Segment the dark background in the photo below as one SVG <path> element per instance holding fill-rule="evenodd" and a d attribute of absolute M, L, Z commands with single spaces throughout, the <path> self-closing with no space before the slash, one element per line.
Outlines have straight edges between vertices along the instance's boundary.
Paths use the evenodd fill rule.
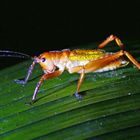
<path fill-rule="evenodd" d="M 26 53 L 30 55 L 38 55 L 43 52 L 50 50 L 58 50 L 66 48 L 70 48 L 72 46 L 77 46 L 91 43 L 97 41 L 101 41 L 111 34 L 114 34 L 118 36 L 123 40 L 131 40 L 140 39 L 140 1 L 124 1 L 123 3 L 118 1 L 92 1 L 92 3 L 84 2 L 59 2 L 52 1 L 52 3 L 39 1 L 27 2 L 16 1 L 16 2 L 5 0 L 0 5 L 0 50 L 12 50 L 21 52 Z M 20 61 L 19 59 L 11 58 L 0 58 L 0 68 L 11 65 L 16 62 Z"/>

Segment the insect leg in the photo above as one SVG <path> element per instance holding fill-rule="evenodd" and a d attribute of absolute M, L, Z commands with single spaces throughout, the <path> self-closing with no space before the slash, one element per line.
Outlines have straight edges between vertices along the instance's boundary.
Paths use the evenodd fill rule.
<path fill-rule="evenodd" d="M 77 99 L 81 99 L 82 97 L 79 93 L 80 87 L 84 79 L 85 71 L 84 72 L 84 67 L 82 66 L 78 66 L 68 69 L 68 72 L 71 73 L 76 73 L 74 72 L 79 73 L 80 73 L 80 77 L 78 81 L 77 88 L 76 93 L 75 91 L 75 96 Z"/>
<path fill-rule="evenodd" d="M 100 44 L 99 44 L 98 48 L 100 49 L 104 47 L 109 43 L 114 40 L 116 41 L 117 45 L 121 48 L 123 48 L 123 44 L 119 38 L 113 35 L 110 35 L 109 37 Z"/>
<path fill-rule="evenodd" d="M 135 60 L 131 54 L 126 51 L 124 51 L 124 53 L 133 64 L 139 69 L 140 69 L 140 63 L 139 63 Z"/>
<path fill-rule="evenodd" d="M 77 85 L 77 89 L 75 95 L 75 96 L 77 99 L 81 99 L 82 97 L 79 93 L 80 87 L 84 79 L 85 72 L 83 68 L 82 71 L 83 72 L 81 72 L 79 80 Z"/>
<path fill-rule="evenodd" d="M 102 68 L 108 65 L 112 62 L 119 58 L 120 56 L 124 55 L 124 51 L 122 50 L 120 50 L 120 51 L 114 54 L 107 56 L 103 58 L 92 61 L 88 63 L 84 66 L 85 68 L 85 73 L 92 72 Z"/>
<path fill-rule="evenodd" d="M 35 100 L 40 87 L 43 81 L 48 79 L 56 77 L 60 75 L 62 74 L 60 73 L 64 72 L 59 70 L 57 71 L 56 71 L 52 73 L 44 74 L 39 81 L 40 82 L 38 82 L 33 95 L 32 98 L 33 103 Z"/>
<path fill-rule="evenodd" d="M 74 72 L 80 73 L 80 77 L 77 85 L 77 89 L 75 94 L 76 98 L 81 99 L 81 95 L 79 94 L 80 88 L 81 85 L 84 79 L 84 77 L 85 73 L 92 72 L 101 68 L 109 64 L 113 61 L 120 57 L 120 56 L 124 55 L 123 50 L 120 50 L 120 51 L 114 54 L 108 56 L 101 59 L 98 59 L 90 62 L 84 66 L 80 66 L 74 67 L 68 70 L 70 73 L 76 73 Z"/>
<path fill-rule="evenodd" d="M 78 66 L 68 69 L 69 74 L 70 73 L 74 73 L 77 72 L 77 73 L 83 69 L 83 66 Z"/>
<path fill-rule="evenodd" d="M 87 73 L 95 71 L 104 67 L 108 65 L 119 58 L 119 57 L 125 55 L 123 54 L 128 55 L 129 55 L 129 60 L 130 58 L 130 54 L 129 54 L 122 50 L 120 50 L 120 51 L 111 55 L 109 55 L 100 59 L 95 60 L 88 63 L 83 67 L 81 66 L 75 67 L 70 70 L 68 70 L 72 73 L 76 72 L 81 73 L 80 76 L 80 78 L 78 82 L 77 89 L 75 94 L 76 98 L 80 99 L 82 97 L 77 93 L 79 93 L 80 87 L 83 81 L 85 73 Z M 136 62 L 134 61 L 136 61 L 131 55 L 131 60 L 136 66 Z M 118 63 L 116 62 L 121 63 L 118 61 L 115 62 Z M 120 65 L 118 64 L 116 64 L 116 65 Z"/>
<path fill-rule="evenodd" d="M 29 68 L 28 71 L 27 75 L 25 79 L 26 80 L 18 80 L 20 79 L 15 80 L 16 83 L 21 84 L 26 84 L 34 68 L 36 62 L 34 60 L 33 62 Z"/>

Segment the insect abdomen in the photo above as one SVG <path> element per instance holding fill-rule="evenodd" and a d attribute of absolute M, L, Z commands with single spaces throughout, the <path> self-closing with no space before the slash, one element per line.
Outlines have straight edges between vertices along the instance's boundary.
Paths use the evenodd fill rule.
<path fill-rule="evenodd" d="M 129 62 L 120 58 L 121 59 L 116 60 L 112 62 L 108 65 L 102 68 L 95 71 L 93 72 L 101 72 L 113 70 L 118 68 L 123 67 L 127 65 L 128 65 Z"/>
<path fill-rule="evenodd" d="M 82 50 L 79 49 L 71 51 L 70 55 L 69 56 L 69 60 L 77 60 L 77 61 L 92 60 L 99 59 L 99 58 L 104 56 L 105 55 L 105 51 L 103 50 L 97 49 L 99 50 Z"/>

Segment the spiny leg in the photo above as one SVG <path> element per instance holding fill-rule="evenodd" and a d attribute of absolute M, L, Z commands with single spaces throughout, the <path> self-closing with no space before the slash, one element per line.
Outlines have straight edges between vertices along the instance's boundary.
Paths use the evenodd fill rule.
<path fill-rule="evenodd" d="M 56 77 L 60 75 L 61 75 L 62 71 L 58 71 L 60 70 L 56 71 L 52 73 L 44 74 L 39 81 L 40 82 L 38 82 L 33 95 L 32 98 L 32 102 L 34 102 L 38 93 L 40 87 L 43 81 L 48 79 Z"/>
<path fill-rule="evenodd" d="M 75 95 L 76 98 L 78 99 L 82 99 L 82 97 L 79 93 L 80 87 L 84 79 L 85 72 L 83 68 L 82 71 L 80 75 L 80 77 L 77 85 L 77 89 Z"/>
<path fill-rule="evenodd" d="M 100 49 L 104 47 L 109 43 L 114 40 L 115 40 L 118 46 L 123 49 L 123 44 L 120 39 L 116 36 L 112 35 L 109 36 L 109 37 L 100 44 L 99 44 L 98 48 Z"/>

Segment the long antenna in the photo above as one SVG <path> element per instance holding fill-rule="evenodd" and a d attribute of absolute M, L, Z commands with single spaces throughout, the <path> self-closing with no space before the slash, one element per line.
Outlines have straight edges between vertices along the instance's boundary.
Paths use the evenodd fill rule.
<path fill-rule="evenodd" d="M 31 58 L 32 60 L 32 57 L 30 55 L 18 52 L 6 50 L 0 50 L 0 57 L 10 57 L 23 58 Z"/>

